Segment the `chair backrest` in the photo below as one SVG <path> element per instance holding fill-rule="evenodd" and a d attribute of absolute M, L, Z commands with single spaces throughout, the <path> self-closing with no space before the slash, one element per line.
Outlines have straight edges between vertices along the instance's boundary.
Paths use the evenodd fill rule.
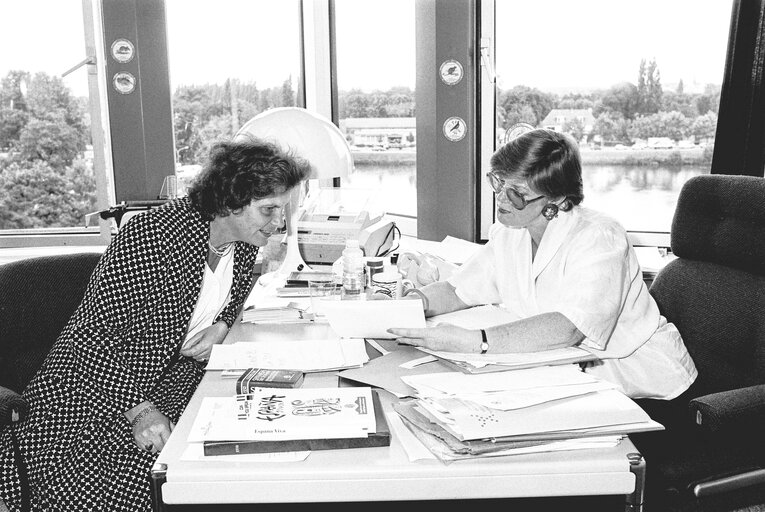
<path fill-rule="evenodd" d="M 698 386 L 701 394 L 765 383 L 765 178 L 728 175 L 704 175 L 689 179 L 681 190 L 672 224 L 671 237 L 672 252 L 679 257 L 659 272 L 650 289 L 663 315 L 676 325 L 699 371 Z"/>
<path fill-rule="evenodd" d="M 0 265 L 0 385 L 21 392 L 38 370 L 53 344 L 80 303 L 92 273 L 101 255 L 90 253 L 65 254 L 30 258 Z"/>

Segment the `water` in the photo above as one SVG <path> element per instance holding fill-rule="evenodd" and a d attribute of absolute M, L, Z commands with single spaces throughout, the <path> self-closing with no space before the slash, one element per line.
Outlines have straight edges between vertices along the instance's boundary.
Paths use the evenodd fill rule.
<path fill-rule="evenodd" d="M 586 164 L 582 167 L 585 197 L 583 205 L 606 213 L 617 219 L 630 231 L 644 231 L 669 232 L 678 196 L 682 185 L 693 176 L 709 173 L 709 167 L 685 165 L 677 167 Z M 347 182 L 349 186 L 378 190 L 377 200 L 384 212 L 413 216 L 417 215 L 416 180 L 416 168 L 414 164 L 396 165 L 373 164 L 358 166 Z"/>

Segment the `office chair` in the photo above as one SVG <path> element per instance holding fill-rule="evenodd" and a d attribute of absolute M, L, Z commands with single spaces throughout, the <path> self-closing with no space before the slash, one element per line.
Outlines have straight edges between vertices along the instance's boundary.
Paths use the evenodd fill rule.
<path fill-rule="evenodd" d="M 76 254 L 65 254 L 30 258 L 0 265 L 0 430 L 8 428 L 11 423 L 24 420 L 28 405 L 20 395 L 42 364 L 51 347 L 82 300 L 88 282 L 101 254 L 88 252 Z M 19 470 L 23 493 L 25 490 L 25 472 L 14 441 L 14 457 Z"/>
<path fill-rule="evenodd" d="M 671 248 L 677 258 L 658 273 L 649 290 L 663 315 L 677 326 L 698 370 L 698 378 L 688 391 L 672 401 L 638 400 L 650 415 L 665 426 L 665 431 L 630 436 L 647 461 L 645 510 L 649 512 L 671 510 L 704 510 L 727 511 L 765 502 L 765 178 L 725 175 L 705 175 L 691 178 L 681 190 L 671 228 Z"/>

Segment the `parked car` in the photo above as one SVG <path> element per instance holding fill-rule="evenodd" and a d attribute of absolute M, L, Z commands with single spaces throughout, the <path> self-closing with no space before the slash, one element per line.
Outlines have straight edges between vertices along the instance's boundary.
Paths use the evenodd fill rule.
<path fill-rule="evenodd" d="M 649 140 L 649 147 L 653 149 L 671 149 L 675 147 L 674 143 L 670 138 L 661 137 L 663 138 L 658 138 L 654 140 Z"/>

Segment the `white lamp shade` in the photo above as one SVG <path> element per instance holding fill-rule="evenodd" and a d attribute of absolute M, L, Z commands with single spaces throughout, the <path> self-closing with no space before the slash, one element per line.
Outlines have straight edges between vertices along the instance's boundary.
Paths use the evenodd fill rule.
<path fill-rule="evenodd" d="M 353 170 L 353 160 L 349 145 L 339 128 L 323 116 L 298 107 L 282 107 L 268 110 L 257 115 L 244 124 L 234 138 L 252 136 L 276 144 L 300 157 L 305 159 L 311 164 L 311 179 L 343 178 L 348 176 Z"/>

